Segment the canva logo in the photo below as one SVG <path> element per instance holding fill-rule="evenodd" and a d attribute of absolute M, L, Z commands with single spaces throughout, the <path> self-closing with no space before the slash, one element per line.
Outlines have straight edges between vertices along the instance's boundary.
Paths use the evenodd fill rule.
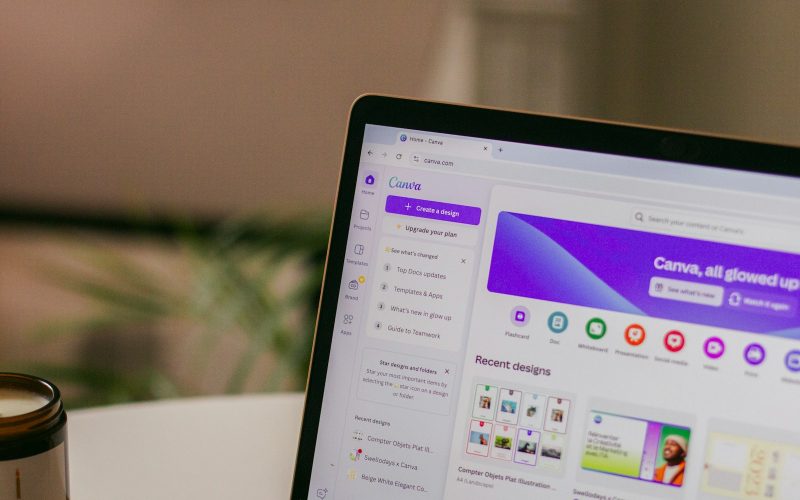
<path fill-rule="evenodd" d="M 389 179 L 389 185 L 391 188 L 412 190 L 419 191 L 421 190 L 422 186 L 421 184 L 416 182 L 410 181 L 406 181 L 402 180 L 395 176 L 394 176 Z"/>

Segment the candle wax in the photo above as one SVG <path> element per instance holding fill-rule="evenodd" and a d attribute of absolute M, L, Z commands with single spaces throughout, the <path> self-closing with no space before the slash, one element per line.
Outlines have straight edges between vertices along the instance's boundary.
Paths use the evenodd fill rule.
<path fill-rule="evenodd" d="M 31 392 L 17 389 L 5 388 L 0 387 L 0 418 L 17 416 L 34 411 L 46 405 L 50 401 L 39 394 Z"/>

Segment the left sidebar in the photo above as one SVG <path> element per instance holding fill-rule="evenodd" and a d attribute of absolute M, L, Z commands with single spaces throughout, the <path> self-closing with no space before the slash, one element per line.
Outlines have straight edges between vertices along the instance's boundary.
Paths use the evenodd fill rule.
<path fill-rule="evenodd" d="M 355 360 L 358 333 L 364 318 L 370 257 L 373 247 L 380 207 L 379 201 L 380 171 L 361 168 L 359 172 L 350 223 L 334 326 L 317 442 L 309 493 L 309 498 L 332 498 L 339 460 L 339 439 L 325 439 L 325 436 L 339 436 L 344 430 L 346 418 L 346 404 L 349 399 L 352 370 Z"/>

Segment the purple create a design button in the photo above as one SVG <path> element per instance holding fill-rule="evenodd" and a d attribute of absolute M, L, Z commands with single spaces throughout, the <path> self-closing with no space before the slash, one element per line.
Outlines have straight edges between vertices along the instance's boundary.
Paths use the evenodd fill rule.
<path fill-rule="evenodd" d="M 481 217 L 481 208 L 449 203 L 390 195 L 386 199 L 385 211 L 389 213 L 429 219 L 433 219 L 471 225 L 479 225 Z"/>

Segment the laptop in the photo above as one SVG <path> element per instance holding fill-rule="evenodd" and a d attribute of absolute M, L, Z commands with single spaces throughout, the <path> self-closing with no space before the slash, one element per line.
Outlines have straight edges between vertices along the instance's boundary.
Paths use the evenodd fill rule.
<path fill-rule="evenodd" d="M 355 101 L 349 119 L 291 497 L 306 499 L 715 499 L 796 499 L 800 486 L 800 148 L 642 127 L 369 95 Z"/>

